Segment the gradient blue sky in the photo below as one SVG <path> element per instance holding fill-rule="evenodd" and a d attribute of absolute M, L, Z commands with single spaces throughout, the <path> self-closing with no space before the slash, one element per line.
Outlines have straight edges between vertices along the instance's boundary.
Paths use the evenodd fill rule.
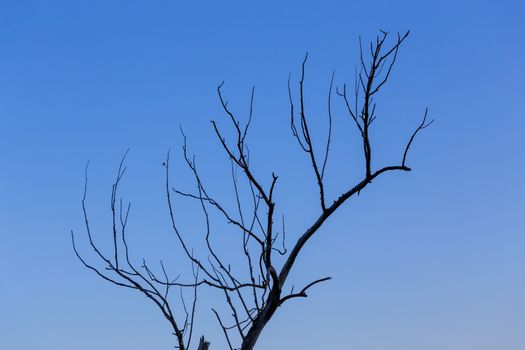
<path fill-rule="evenodd" d="M 123 193 L 133 204 L 129 236 L 136 258 L 158 256 L 171 261 L 171 272 L 186 269 L 167 223 L 161 163 L 169 146 L 173 148 L 175 180 L 185 189 L 193 188 L 180 160 L 179 124 L 183 126 L 211 189 L 220 197 L 231 197 L 227 162 L 212 135 L 209 119 L 224 121 L 214 90 L 222 79 L 232 108 L 245 114 L 251 86 L 256 84 L 255 119 L 249 141 L 258 173 L 267 178 L 273 169 L 282 177 L 277 192 L 280 208 L 286 211 L 289 239 L 296 237 L 318 211 L 316 187 L 305 156 L 299 152 L 289 133 L 286 82 L 289 71 L 296 77 L 303 54 L 309 50 L 307 102 L 313 126 L 324 131 L 326 96 L 331 71 L 336 68 L 336 83 L 351 82 L 357 59 L 357 36 L 372 40 L 379 29 L 413 32 L 401 52 L 391 81 L 380 98 L 374 133 L 377 166 L 398 160 L 402 145 L 427 105 L 438 122 L 417 139 L 409 158 L 413 173 L 385 176 L 334 216 L 301 256 L 291 281 L 298 284 L 329 274 L 335 279 L 312 290 L 310 298 L 292 302 L 279 312 L 262 337 L 258 349 L 461 350 L 525 349 L 525 242 L 524 217 L 525 126 L 524 109 L 525 54 L 522 1 L 266 1 L 255 4 L 247 2 L 103 1 L 17 1 L 0 2 L 0 264 L 0 349 L 13 350 L 169 349 L 174 340 L 159 312 L 140 295 L 108 285 L 81 267 L 70 248 L 69 229 L 82 233 L 81 200 L 84 164 L 92 160 L 89 203 L 98 238 L 109 233 L 109 190 L 120 156 L 131 147 Z M 334 153 L 327 169 L 332 199 L 361 174 L 359 148 L 354 130 L 336 101 Z M 215 350 L 226 346 L 207 305 L 214 297 L 201 297 L 197 332 L 209 334 Z M 192 206 L 177 203 L 187 234 L 198 235 L 198 214 Z"/>

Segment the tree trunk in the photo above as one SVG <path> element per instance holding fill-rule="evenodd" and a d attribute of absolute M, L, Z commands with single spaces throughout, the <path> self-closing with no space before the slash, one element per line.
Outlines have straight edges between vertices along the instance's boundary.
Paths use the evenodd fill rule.
<path fill-rule="evenodd" d="M 256 343 L 259 337 L 266 325 L 278 308 L 279 302 L 280 288 L 273 292 L 277 294 L 273 298 L 269 297 L 270 300 L 265 307 L 261 312 L 259 316 L 254 322 L 246 335 L 242 344 L 240 350 L 253 350 Z"/>
<path fill-rule="evenodd" d="M 256 343 L 266 323 L 262 323 L 256 324 L 253 325 L 249 331 L 246 336 L 243 342 L 240 350 L 253 350 Z"/>

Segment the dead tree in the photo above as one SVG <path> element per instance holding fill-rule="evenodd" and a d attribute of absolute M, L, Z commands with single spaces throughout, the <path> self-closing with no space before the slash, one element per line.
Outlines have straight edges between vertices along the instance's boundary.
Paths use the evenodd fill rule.
<path fill-rule="evenodd" d="M 277 203 L 274 193 L 279 180 L 275 172 L 263 180 L 251 168 L 246 140 L 252 118 L 254 90 L 252 89 L 249 114 L 244 125 L 230 108 L 222 93 L 223 83 L 217 89 L 220 104 L 233 129 L 233 137 L 226 137 L 216 122 L 212 121 L 213 130 L 232 165 L 232 180 L 236 205 L 234 213 L 214 198 L 203 183 L 194 157 L 190 156 L 184 135 L 183 157 L 196 183 L 196 192 L 190 193 L 172 188 L 169 175 L 170 153 L 164 163 L 167 204 L 171 225 L 183 252 L 193 267 L 191 280 L 183 282 L 169 277 L 164 264 L 160 263 L 160 273 L 155 272 L 144 261 L 137 268 L 129 257 L 125 233 L 130 206 L 117 199 L 119 184 L 125 171 L 124 157 L 119 167 L 112 191 L 111 200 L 113 245 L 111 256 L 104 255 L 93 240 L 86 207 L 87 173 L 82 207 L 89 245 L 104 265 L 103 269 L 91 264 L 79 254 L 72 231 L 73 248 L 77 256 L 86 267 L 113 284 L 139 291 L 154 303 L 171 325 L 179 349 L 188 349 L 191 345 L 198 289 L 202 287 L 212 288 L 222 294 L 230 313 L 228 317 L 215 308 L 210 308 L 222 330 L 230 350 L 236 349 L 249 350 L 254 348 L 260 335 L 277 310 L 292 299 L 305 298 L 311 287 L 331 279 L 326 277 L 316 279 L 297 290 L 288 287 L 286 282 L 304 246 L 319 230 L 330 216 L 350 198 L 358 194 L 381 175 L 396 171 L 408 172 L 412 169 L 406 164 L 409 151 L 417 134 L 430 125 L 425 111 L 422 120 L 409 137 L 397 164 L 374 167 L 370 129 L 376 118 L 376 96 L 386 83 L 391 75 L 399 50 L 409 33 L 398 34 L 391 46 L 387 46 L 388 32 L 381 32 L 369 46 L 360 50 L 360 67 L 356 75 L 354 88 L 350 96 L 346 84 L 334 90 L 344 105 L 349 120 L 358 130 L 362 142 L 364 170 L 360 181 L 350 186 L 336 198 L 331 200 L 326 195 L 325 171 L 327 166 L 332 138 L 332 104 L 334 89 L 334 75 L 332 75 L 328 91 L 328 131 L 323 147 L 318 147 L 313 141 L 304 101 L 304 89 L 306 57 L 302 63 L 298 89 L 298 100 L 293 99 L 290 77 L 288 81 L 291 133 L 310 163 L 319 198 L 319 215 L 311 219 L 309 226 L 297 239 L 288 251 L 285 246 L 284 214 L 277 220 L 276 215 Z M 172 204 L 174 195 L 197 201 L 202 212 L 206 229 L 205 240 L 209 259 L 203 260 L 188 246 L 178 225 Z M 233 228 L 239 232 L 240 248 L 245 259 L 245 265 L 233 268 L 214 248 L 211 238 L 210 210 L 215 210 Z M 181 307 L 175 311 L 169 297 L 171 288 L 190 289 L 193 301 L 188 306 L 182 297 Z M 252 204 L 246 206 L 241 202 L 239 172 L 242 176 Z M 209 345 L 202 337 L 197 349 L 207 349 Z M 278 254 L 285 262 L 278 265 L 274 259 Z M 248 277 L 243 279 L 236 272 L 242 269 Z"/>

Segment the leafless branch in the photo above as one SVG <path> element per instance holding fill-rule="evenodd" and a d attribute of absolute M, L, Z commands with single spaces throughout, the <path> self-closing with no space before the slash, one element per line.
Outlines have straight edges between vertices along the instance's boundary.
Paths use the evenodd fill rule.
<path fill-rule="evenodd" d="M 211 308 L 224 334 L 230 350 L 234 349 L 230 332 L 242 340 L 240 350 L 252 350 L 264 328 L 278 309 L 288 300 L 308 297 L 307 292 L 315 285 L 328 281 L 330 277 L 320 278 L 309 283 L 298 292 L 282 293 L 301 252 L 310 239 L 320 231 L 324 224 L 341 206 L 384 174 L 397 171 L 408 172 L 407 156 L 416 136 L 434 121 L 427 121 L 428 109 L 406 143 L 401 162 L 378 166 L 373 162 L 376 146 L 370 136 L 370 131 L 377 118 L 376 110 L 379 93 L 391 77 L 399 49 L 410 33 L 398 34 L 393 43 L 389 44 L 389 33 L 383 30 L 368 47 L 359 38 L 359 65 L 355 72 L 353 93 L 348 91 L 346 82 L 334 91 L 341 98 L 345 113 L 358 130 L 364 159 L 363 174 L 356 183 L 351 184 L 334 199 L 328 198 L 326 189 L 327 177 L 326 171 L 331 149 L 334 126 L 333 93 L 335 81 L 335 71 L 331 74 L 327 103 L 327 134 L 323 144 L 318 144 L 310 124 L 312 115 L 307 117 L 305 86 L 307 54 L 301 64 L 298 85 L 298 100 L 293 98 L 290 73 L 288 80 L 288 91 L 291 133 L 306 157 L 314 175 L 321 209 L 303 232 L 296 235 L 295 242 L 287 249 L 284 213 L 278 203 L 277 183 L 279 178 L 274 171 L 268 174 L 263 182 L 251 166 L 247 137 L 254 113 L 255 88 L 251 89 L 248 114 L 243 123 L 223 95 L 224 81 L 217 88 L 218 99 L 229 126 L 221 131 L 218 123 L 212 120 L 212 127 L 222 149 L 231 163 L 232 193 L 235 208 L 228 208 L 206 186 L 197 166 L 196 157 L 189 154 L 186 136 L 182 130 L 183 144 L 182 148 L 183 158 L 196 186 L 196 190 L 187 192 L 171 187 L 169 150 L 163 164 L 165 175 L 165 192 L 170 223 L 184 257 L 190 262 L 193 279 L 188 281 L 170 278 L 164 262 L 160 261 L 161 274 L 143 261 L 138 268 L 132 261 L 126 235 L 131 203 L 126 204 L 119 196 L 119 185 L 126 170 L 125 163 L 126 152 L 121 161 L 111 190 L 111 253 L 107 256 L 95 242 L 88 216 L 86 201 L 88 179 L 86 166 L 82 209 L 85 228 L 89 245 L 98 262 L 93 264 L 79 253 L 73 230 L 71 236 L 74 253 L 83 265 L 103 279 L 115 285 L 139 291 L 154 303 L 169 322 L 177 339 L 177 348 L 184 350 L 190 348 L 195 321 L 198 289 L 205 286 L 217 291 L 224 296 L 225 305 L 231 314 L 225 316 Z M 195 254 L 179 227 L 173 198 L 197 201 L 202 215 L 207 256 L 201 260 L 202 251 Z M 217 213 L 239 240 L 244 266 L 232 266 L 228 255 L 214 246 L 217 228 L 212 222 L 212 213 Z M 181 308 L 176 313 L 170 301 L 174 293 L 170 293 L 172 287 L 180 289 Z M 198 350 L 206 350 L 209 345 L 202 337 Z M 276 214 L 282 217 L 282 227 L 275 226 Z M 191 305 L 185 302 L 191 295 Z"/>
<path fill-rule="evenodd" d="M 305 286 L 300 292 L 296 293 L 292 293 L 281 298 L 280 303 L 281 305 L 286 301 L 293 298 L 302 297 L 304 298 L 308 296 L 306 292 L 309 288 L 319 283 L 321 283 L 327 281 L 331 279 L 331 277 L 326 277 L 314 281 Z"/>

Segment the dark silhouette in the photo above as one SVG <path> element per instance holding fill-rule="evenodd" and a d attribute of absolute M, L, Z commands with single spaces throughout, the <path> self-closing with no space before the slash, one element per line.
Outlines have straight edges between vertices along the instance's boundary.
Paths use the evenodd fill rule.
<path fill-rule="evenodd" d="M 211 309 L 221 327 L 230 349 L 238 348 L 234 343 L 238 338 L 241 350 L 253 349 L 262 331 L 278 309 L 294 298 L 305 298 L 312 287 L 330 279 L 330 277 L 318 278 L 298 290 L 285 291 L 287 279 L 303 247 L 333 213 L 350 198 L 359 193 L 381 175 L 393 171 L 410 171 L 407 162 L 408 152 L 417 134 L 433 122 L 427 122 L 427 111 L 400 154 L 400 163 L 376 168 L 372 165 L 373 148 L 369 135 L 370 127 L 376 118 L 374 97 L 389 79 L 400 47 L 410 33 L 398 34 L 392 46 L 386 47 L 388 33 L 382 31 L 365 51 L 361 46 L 360 71 L 356 75 L 354 90 L 349 96 L 346 85 L 334 91 L 344 104 L 349 118 L 361 134 L 364 159 L 363 179 L 350 187 L 334 200 L 326 198 L 324 177 L 332 138 L 332 106 L 334 78 L 332 73 L 328 93 L 328 133 L 323 148 L 315 148 L 312 139 L 312 132 L 306 116 L 303 92 L 307 55 L 302 64 L 298 90 L 299 98 L 294 102 L 289 78 L 288 85 L 291 131 L 299 146 L 309 159 L 319 195 L 320 212 L 288 251 L 285 246 L 285 234 L 284 215 L 281 223 L 276 224 L 274 190 L 278 183 L 278 176 L 272 172 L 268 186 L 251 168 L 246 140 L 252 116 L 254 90 L 252 90 L 249 116 L 246 124 L 242 125 L 223 97 L 221 83 L 217 90 L 219 101 L 233 129 L 233 138 L 226 138 L 216 123 L 212 121 L 213 129 L 224 151 L 232 162 L 232 176 L 238 213 L 233 214 L 212 197 L 201 180 L 194 157 L 188 154 L 184 135 L 183 156 L 196 182 L 196 193 L 187 193 L 171 188 L 169 174 L 170 154 L 163 165 L 165 172 L 165 187 L 169 215 L 174 232 L 187 259 L 191 262 L 193 277 L 191 281 L 181 282 L 168 276 L 164 264 L 160 264 L 161 274 L 156 273 L 143 261 L 140 267 L 135 266 L 130 259 L 125 234 L 130 208 L 117 199 L 118 188 L 125 170 L 123 157 L 112 190 L 111 199 L 113 247 L 111 256 L 104 255 L 93 240 L 86 207 L 87 171 L 82 208 L 90 246 L 105 265 L 105 269 L 99 269 L 85 260 L 78 252 L 72 231 L 73 249 L 82 263 L 105 280 L 122 287 L 138 290 L 155 304 L 170 324 L 177 341 L 176 347 L 183 350 L 191 346 L 198 289 L 204 286 L 220 291 L 231 313 L 227 319 L 216 308 Z M 209 253 L 208 261 L 198 258 L 186 243 L 175 219 L 171 196 L 175 194 L 198 201 L 206 224 L 205 242 Z M 209 210 L 215 210 L 239 231 L 240 247 L 245 258 L 245 268 L 248 277 L 244 280 L 237 276 L 226 260 L 217 253 L 210 240 L 210 221 Z M 172 287 L 191 290 L 192 302 L 188 304 L 182 298 L 182 318 L 177 319 L 168 297 Z M 238 169 L 245 178 L 252 202 L 250 207 L 241 204 L 237 174 Z M 284 263 L 277 267 L 273 258 L 277 255 L 284 257 Z M 210 345 L 201 338 L 197 349 L 208 349 Z"/>

